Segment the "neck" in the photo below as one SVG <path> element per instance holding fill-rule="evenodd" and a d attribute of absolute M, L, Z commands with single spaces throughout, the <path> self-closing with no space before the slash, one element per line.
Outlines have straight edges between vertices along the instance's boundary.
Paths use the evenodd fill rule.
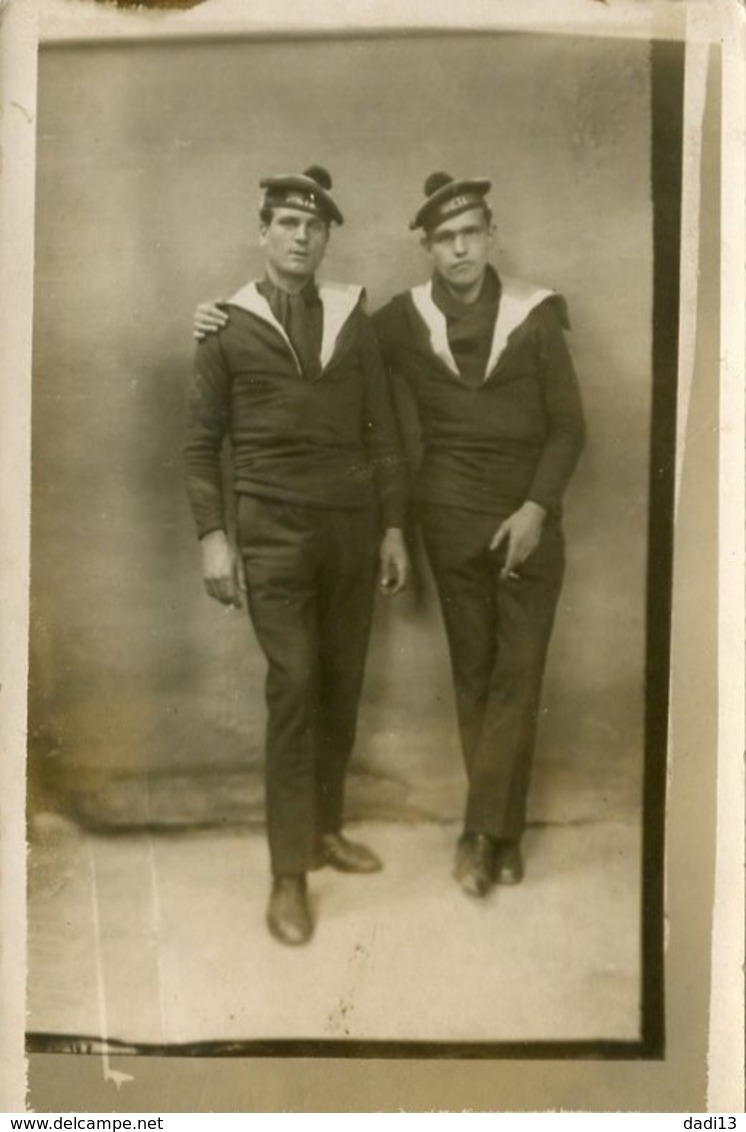
<path fill-rule="evenodd" d="M 299 294 L 314 276 L 310 275 L 304 276 L 289 275 L 277 270 L 276 266 L 266 263 L 266 273 L 271 282 L 278 288 L 290 294 Z"/>
<path fill-rule="evenodd" d="M 484 282 L 485 276 L 483 273 L 477 281 L 464 287 L 455 287 L 445 278 L 441 276 L 442 283 L 452 296 L 465 304 L 473 304 L 479 299 Z"/>

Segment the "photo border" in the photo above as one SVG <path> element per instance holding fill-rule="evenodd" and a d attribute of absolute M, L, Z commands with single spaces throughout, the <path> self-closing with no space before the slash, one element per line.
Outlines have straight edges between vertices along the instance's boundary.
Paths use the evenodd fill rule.
<path fill-rule="evenodd" d="M 653 1107 L 637 1107 L 645 1104 L 645 1095 L 647 1091 L 644 1081 L 640 1079 L 640 1089 L 630 1091 L 628 1081 L 626 1089 L 611 1089 L 619 1103 L 624 1097 L 635 1102 L 634 1111 L 684 1111 L 671 1105 L 676 1095 L 672 1088 L 691 1097 L 692 1086 L 699 1086 L 706 1075 L 706 1033 L 704 1047 L 698 1042 L 695 1043 L 700 1051 L 700 1056 L 694 1061 L 694 1071 L 688 1074 L 682 1072 L 679 1063 L 683 1045 L 687 1045 L 690 1055 L 692 1043 L 689 1039 L 691 1034 L 669 1023 L 669 1044 L 665 1064 L 658 1066 L 658 1071 L 653 1081 L 648 1074 L 647 1082 L 651 1087 L 651 1091 L 659 1098 L 657 1102 L 652 1100 Z M 682 972 L 681 953 L 678 954 L 675 966 L 672 972 L 670 960 L 674 952 L 678 950 L 676 946 L 680 925 L 679 915 L 681 902 L 680 897 L 680 865 L 674 858 L 669 843 L 668 875 L 668 941 L 667 952 L 669 959 L 667 971 L 667 982 L 680 980 Z M 700 344 L 700 355 L 696 362 L 694 381 L 694 391 L 698 392 L 704 403 L 712 403 L 713 390 L 706 387 L 707 380 L 712 372 L 717 372 L 719 359 L 717 348 L 719 340 L 718 326 L 713 327 L 709 321 L 705 327 L 706 333 L 700 336 L 707 341 Z M 684 433 L 680 437 L 685 474 L 692 468 L 693 464 L 704 459 L 706 465 L 710 470 L 714 461 L 716 464 L 718 451 L 717 438 L 697 436 L 690 419 Z M 709 105 L 705 110 L 705 128 L 708 133 L 715 133 L 719 138 L 720 122 L 720 108 L 718 104 L 720 91 L 720 60 L 713 51 L 710 63 L 709 82 Z M 704 642 L 695 639 L 693 650 L 691 641 L 674 640 L 674 679 L 680 666 L 694 664 L 695 668 L 706 668 L 714 663 L 710 652 L 706 650 L 704 656 L 698 646 Z M 40 1088 L 38 1071 L 44 1066 L 50 1071 L 48 1075 L 50 1080 L 59 1083 L 60 1075 L 58 1071 L 60 1063 L 65 1064 L 72 1070 L 71 1058 L 65 1057 L 60 1058 L 55 1055 L 33 1055 L 31 1059 L 31 1069 L 32 1101 L 34 1091 Z M 678 563 L 678 585 L 672 594 L 675 620 L 678 606 L 679 620 L 682 616 L 681 603 L 681 593 L 685 596 L 692 587 L 695 581 L 692 575 L 692 570 L 696 570 L 696 564 L 686 560 L 683 564 Z M 713 274 L 719 267 L 719 245 L 720 235 L 719 230 L 716 235 L 717 245 L 713 248 L 710 242 L 704 250 L 700 249 L 700 264 L 704 271 L 703 282 L 707 287 L 712 284 Z M 707 208 L 712 209 L 713 197 L 717 197 L 720 178 L 719 169 L 714 177 L 711 170 L 708 177 L 703 169 L 703 197 L 705 201 L 701 216 Z M 664 767 L 656 766 L 653 775 L 646 775 L 646 801 L 651 790 L 656 794 L 665 796 L 666 775 Z M 712 522 L 703 524 L 697 520 L 701 516 L 688 514 L 686 506 L 683 506 L 678 524 L 680 536 L 682 527 L 685 535 L 693 523 L 701 531 L 704 524 L 704 537 L 712 533 Z M 662 962 L 663 948 L 655 948 L 646 953 L 648 966 L 644 966 L 644 977 L 650 979 L 655 972 L 656 965 Z M 706 623 L 705 628 L 710 630 L 712 613 L 717 607 L 717 578 L 714 593 L 709 588 L 710 577 L 708 573 L 708 594 L 712 597 L 712 601 L 705 610 L 699 610 L 702 623 Z M 647 836 L 644 848 L 644 859 L 646 864 L 655 859 L 661 846 L 656 844 L 656 836 Z M 707 885 L 704 892 L 698 892 L 694 907 L 701 908 L 704 903 L 708 920 L 712 907 L 711 888 Z M 681 705 L 674 694 L 672 704 L 674 725 L 672 735 L 674 749 L 679 731 L 676 714 L 681 715 Z M 679 782 L 679 787 L 685 786 L 684 794 L 694 785 L 695 792 L 701 780 L 712 786 L 709 778 L 701 773 L 699 777 L 689 775 L 688 783 Z M 381 1099 L 381 1095 L 371 1080 L 362 1091 L 362 1097 Z M 312 1085 L 316 1085 L 319 1081 L 311 1082 L 306 1077 L 305 1086 L 300 1089 L 308 1099 L 314 1092 Z M 411 1062 L 412 1077 L 405 1092 L 418 1093 L 414 1077 L 415 1064 Z M 512 1096 L 520 1098 L 521 1090 L 520 1085 L 525 1083 L 518 1080 L 523 1074 L 514 1073 L 514 1082 L 518 1088 L 512 1091 Z M 608 1066 L 602 1067 L 606 1070 L 617 1068 L 621 1073 L 613 1075 L 620 1078 L 631 1066 Z M 716 719 L 717 713 L 717 703 L 705 697 L 705 702 Z M 670 476 L 666 487 L 659 479 L 656 484 L 661 491 L 672 491 Z M 668 695 L 659 671 L 657 677 L 658 682 L 657 686 L 663 694 Z M 592 1098 L 599 1095 L 597 1089 L 588 1089 L 585 1094 L 592 1105 Z M 346 1084 L 350 1085 L 359 1078 L 345 1070 L 347 1077 Z M 338 1098 L 341 1102 L 343 1095 L 349 1092 L 343 1080 Z M 677 821 L 676 846 L 683 844 L 681 833 Z M 194 1061 L 186 1061 L 183 1068 L 195 1070 L 196 1066 Z M 664 1006 L 662 999 L 658 1005 L 658 1017 L 662 1019 Z M 687 769 L 682 764 L 680 779 L 687 779 Z M 76 1070 L 83 1067 L 82 1063 L 89 1059 L 76 1059 Z M 64 1078 L 75 1088 L 74 1082 L 69 1079 L 77 1075 L 72 1072 Z M 175 1077 L 171 1072 L 166 1073 L 164 1068 L 164 1075 L 169 1078 L 172 1086 Z M 197 1073 L 200 1089 L 204 1094 L 204 1081 Z M 269 1063 L 265 1062 L 259 1069 L 261 1075 L 268 1068 Z M 671 1014 L 671 995 L 669 990 L 667 1013 Z M 154 1058 L 149 1064 L 149 1070 L 156 1069 L 157 1063 Z M 255 1097 L 258 1083 L 254 1080 L 251 1095 Z M 671 797 L 674 802 L 681 789 L 675 789 Z M 593 1106 L 595 1111 L 612 1111 L 608 1108 Z M 649 576 L 649 600 L 654 587 Z M 165 1059 L 170 1061 L 169 1070 L 175 1068 L 176 1062 L 170 1059 Z M 435 1099 L 437 1090 L 430 1094 L 436 1107 L 438 1103 Z M 121 1061 L 122 1068 L 127 1069 L 128 1058 Z M 191 1111 L 188 1107 L 182 1108 L 173 1108 L 173 1111 Z M 657 1042 L 661 1035 L 659 1030 L 657 1035 L 653 1033 L 652 1038 Z M 653 538 L 660 537 L 660 532 L 650 532 Z M 108 1096 L 111 1101 L 113 1091 L 109 1085 Z M 382 1111 L 381 1107 L 377 1104 L 371 1111 Z M 5 822 L 1 830 L 4 836 L 7 832 Z M 677 536 L 677 545 L 686 540 Z M 659 883 L 662 894 L 663 879 L 661 875 Z M 690 1030 L 699 1032 L 698 1027 L 691 1025 Z M 368 1061 L 364 1067 L 369 1071 L 372 1067 Z M 549 1085 L 546 1073 L 543 1087 Z M 497 1111 L 508 1111 L 502 1104 Z M 507 1094 L 503 1092 L 501 1099 L 508 1100 Z M 69 1094 L 69 1090 L 66 1087 L 61 1095 Z M 646 879 L 654 882 L 655 878 L 651 878 L 646 873 Z M 662 569 L 667 570 L 669 563 L 664 563 Z M 150 1070 L 147 1075 L 152 1083 L 152 1074 Z M 139 1077 L 146 1076 L 142 1071 L 138 1070 Z M 672 1070 L 679 1070 L 678 1075 L 672 1075 Z M 516 1111 L 523 1107 L 519 1100 Z M 526 1051 L 522 1050 L 521 1056 L 526 1058 Z M 705 1093 L 702 1093 L 702 1102 L 706 1101 Z M 419 1068 L 432 1069 L 437 1067 L 427 1066 Z M 300 1095 L 297 1087 L 295 1093 L 296 1098 Z M 238 1111 L 238 1109 L 232 1108 L 224 1111 Z M 679 550 L 675 548 L 677 557 L 680 557 Z M 102 1076 L 99 1083 L 106 1084 Z M 95 1097 L 97 1091 L 94 1084 L 93 1091 Z M 188 1088 L 185 1094 L 180 1092 L 180 1096 L 188 1095 Z M 345 1107 L 335 1111 L 348 1111 Z M 547 1065 L 547 1075 L 552 1067 Z M 106 1104 L 99 1110 L 106 1111 Z M 676 1009 L 676 1013 L 680 1018 L 680 1010 Z M 87 1071 L 82 1077 L 90 1077 Z M 5 835 L 2 843 L 5 850 Z M 528 1111 L 537 1111 L 532 1106 Z M 666 1096 L 670 1104 L 665 1105 Z M 690 1104 L 686 1108 L 698 1107 Z M 288 1111 L 292 1110 L 292 1105 L 288 1105 Z M 716 389 L 713 398 L 717 400 Z M 664 1110 L 657 1106 L 664 1104 Z M 629 1112 L 627 1105 L 621 1105 Z M 681 938 L 677 941 L 680 949 Z M 555 1087 L 560 1083 L 555 1079 Z M 165 1108 L 162 1103 L 157 1107 Z M 647 1031 L 650 1038 L 652 1031 Z M 554 1095 L 561 1095 L 561 1090 Z M 41 1073 L 42 1078 L 48 1074 Z M 684 860 L 687 854 L 682 854 Z M 378 1069 L 385 1067 L 377 1065 Z M 619 1078 L 616 1084 L 621 1084 Z M 89 1064 L 86 1069 L 93 1067 Z M 708 715 L 708 722 L 712 719 Z M 311 1069 L 316 1072 L 312 1064 Z M 685 963 L 683 968 L 688 969 Z M 647 1067 L 652 1070 L 654 1066 Z M 213 1061 L 213 1065 L 219 1064 Z M 701 581 L 698 577 L 696 581 Z"/>

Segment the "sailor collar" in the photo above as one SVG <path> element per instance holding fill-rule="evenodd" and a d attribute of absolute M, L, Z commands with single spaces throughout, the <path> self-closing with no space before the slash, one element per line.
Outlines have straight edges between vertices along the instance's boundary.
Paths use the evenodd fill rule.
<path fill-rule="evenodd" d="M 317 285 L 318 296 L 322 304 L 323 314 L 323 325 L 320 361 L 323 370 L 330 362 L 343 327 L 360 302 L 364 292 L 363 286 L 324 282 Z M 285 329 L 275 317 L 266 298 L 259 291 L 255 282 L 251 281 L 241 288 L 229 299 L 229 303 L 247 311 L 273 327 L 281 336 L 291 353 L 299 372 L 302 373 L 301 363 Z"/>
<path fill-rule="evenodd" d="M 509 337 L 525 320 L 534 308 L 549 298 L 557 296 L 557 292 L 510 276 L 500 275 L 501 292 L 497 315 L 494 326 L 491 346 L 483 381 L 487 380 L 499 363 L 506 349 Z M 428 332 L 431 351 L 456 378 L 461 376 L 448 341 L 446 317 L 433 300 L 431 279 L 424 284 L 414 287 L 409 292 L 414 306 Z"/>

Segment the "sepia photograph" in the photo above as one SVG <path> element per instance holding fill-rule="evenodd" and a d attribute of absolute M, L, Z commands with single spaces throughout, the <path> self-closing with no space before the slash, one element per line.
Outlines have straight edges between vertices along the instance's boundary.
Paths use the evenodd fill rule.
<path fill-rule="evenodd" d="M 27 1051 L 31 1056 L 80 1055 L 126 1081 L 134 1066 L 166 1059 L 323 1059 L 659 1061 L 667 1058 L 665 898 L 675 521 L 685 481 L 680 424 L 697 392 L 680 378 L 686 48 L 683 40 L 496 26 L 484 28 L 397 28 L 48 37 L 38 52 L 31 454 L 31 518 L 27 785 Z"/>
<path fill-rule="evenodd" d="M 40 54 L 35 335 L 32 528 L 30 1032 L 135 1046 L 272 1040 L 465 1042 L 641 1041 L 641 884 L 652 422 L 654 235 L 651 44 L 488 35 L 48 48 Z M 674 451 L 659 443 L 656 458 L 671 481 Z M 655 523 L 671 524 L 661 492 Z"/>

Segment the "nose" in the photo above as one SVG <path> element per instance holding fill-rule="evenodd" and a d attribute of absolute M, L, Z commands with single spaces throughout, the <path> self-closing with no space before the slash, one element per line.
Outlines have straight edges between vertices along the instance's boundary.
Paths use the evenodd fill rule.
<path fill-rule="evenodd" d="M 466 241 L 462 234 L 457 234 L 454 239 L 453 248 L 454 255 L 461 257 L 466 253 Z"/>
<path fill-rule="evenodd" d="M 309 240 L 309 227 L 305 224 L 300 224 L 295 231 L 295 238 L 297 243 L 307 244 Z"/>

